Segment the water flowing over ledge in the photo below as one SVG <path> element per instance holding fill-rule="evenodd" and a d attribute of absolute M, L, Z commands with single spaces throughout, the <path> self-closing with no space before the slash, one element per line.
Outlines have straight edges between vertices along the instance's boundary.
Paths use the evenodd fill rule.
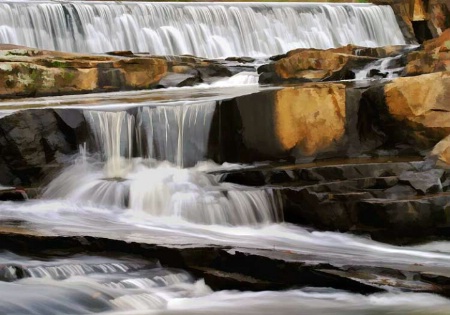
<path fill-rule="evenodd" d="M 79 52 L 103 52 L 117 50 L 130 50 L 136 52 L 148 52 L 153 54 L 172 55 L 190 54 L 213 58 L 229 56 L 265 56 L 283 53 L 295 48 L 329 48 L 352 44 L 371 47 L 376 46 L 406 44 L 391 7 L 360 4 L 274 3 L 193 3 L 81 2 L 12 2 L 0 3 L 0 43 L 16 44 L 45 49 Z"/>

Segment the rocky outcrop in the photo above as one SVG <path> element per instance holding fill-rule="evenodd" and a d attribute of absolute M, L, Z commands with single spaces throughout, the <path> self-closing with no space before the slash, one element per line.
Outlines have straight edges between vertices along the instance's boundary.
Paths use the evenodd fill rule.
<path fill-rule="evenodd" d="M 299 49 L 287 53 L 285 57 L 278 60 L 272 63 L 262 66 L 257 70 L 260 75 L 260 83 L 293 83 L 309 81 L 319 81 L 349 79 L 354 78 L 354 74 L 352 70 L 361 68 L 365 65 L 375 60 L 371 57 L 343 53 L 338 50 Z M 352 50 L 351 46 L 348 50 Z M 345 47 L 341 50 L 345 51 Z"/>
<path fill-rule="evenodd" d="M 450 133 L 450 111 L 448 100 L 450 96 L 450 72 L 440 72 L 413 77 L 398 78 L 387 84 L 373 87 L 363 93 L 359 113 L 359 132 L 366 138 L 376 138 L 389 147 L 395 147 L 408 145 L 416 150 L 429 150 L 438 142 Z"/>
<path fill-rule="evenodd" d="M 407 55 L 407 63 L 403 73 L 404 76 L 411 76 L 436 72 L 443 71 L 450 71 L 450 29 L 445 30 L 441 36 L 435 39 L 427 41 L 423 43 L 423 50 L 412 52 Z"/>
<path fill-rule="evenodd" d="M 402 244 L 445 236 L 450 226 L 448 211 L 450 204 L 450 174 L 442 169 L 433 168 L 431 163 L 413 159 L 379 158 L 375 159 L 332 160 L 309 164 L 300 164 L 279 167 L 241 170 L 222 173 L 222 181 L 254 186 L 275 185 L 284 200 L 284 219 L 288 222 L 311 226 L 317 229 L 346 232 L 369 235 L 374 239 L 386 242 Z"/>
<path fill-rule="evenodd" d="M 75 54 L 32 49 L 24 47 L 17 47 L 11 50 L 11 45 L 1 46 L 0 55 L 0 98 L 8 97 L 69 94 L 151 88 L 157 84 L 167 71 L 167 65 L 165 61 L 158 58 L 148 57 L 119 57 Z"/>
<path fill-rule="evenodd" d="M 233 247 L 191 245 L 187 246 L 159 245 L 144 242 L 128 242 L 99 236 L 73 235 L 67 231 L 61 236 L 50 233 L 32 231 L 16 223 L 16 228 L 0 227 L 0 240 L 4 249 L 17 253 L 50 257 L 56 253 L 60 256 L 78 254 L 79 252 L 96 254 L 108 252 L 108 257 L 133 257 L 153 265 L 156 259 L 165 267 L 181 268 L 204 280 L 213 290 L 250 290 L 254 291 L 287 289 L 294 287 L 321 287 L 334 288 L 364 294 L 380 292 L 394 288 L 407 291 L 431 292 L 448 296 L 448 285 L 450 281 L 444 271 L 426 272 L 426 268 L 418 264 L 412 265 L 390 265 L 384 262 L 373 262 L 369 265 L 363 262 L 335 261 L 326 257 L 326 253 L 317 253 L 317 255 L 309 255 L 283 250 L 263 250 Z M 0 269 L 0 280 L 13 281 L 27 277 L 26 266 L 4 263 L 4 269 Z M 10 272 L 2 272 L 6 269 L 16 271 L 13 278 Z"/>
<path fill-rule="evenodd" d="M 107 55 L 78 54 L 41 50 L 12 45 L 0 45 L 0 98 L 76 94 L 84 93 L 147 89 L 167 87 L 191 86 L 200 83 L 210 83 L 243 71 L 254 71 L 253 66 L 246 66 L 234 61 L 219 61 L 191 56 L 154 56 L 142 54 L 134 54 L 128 51 L 121 51 L 111 52 Z"/>
<path fill-rule="evenodd" d="M 63 110 L 43 109 L 16 112 L 12 115 L 1 118 L 0 123 L 0 183 L 4 185 L 34 186 L 42 182 L 45 176 L 51 174 L 52 169 L 57 171 L 78 149 L 78 145 L 86 141 L 86 125 L 81 112 L 76 110 Z"/>
<path fill-rule="evenodd" d="M 438 36 L 447 29 L 450 28 L 450 3 L 446 0 L 430 0 L 428 4 L 428 15 L 429 21 L 428 25 L 434 37 Z"/>
<path fill-rule="evenodd" d="M 350 141 L 350 134 L 354 134 L 357 121 L 357 110 L 359 98 L 342 84 L 330 83 L 306 84 L 294 87 L 288 87 L 278 90 L 265 91 L 222 101 L 218 109 L 218 118 L 222 123 L 217 123 L 221 130 L 215 130 L 220 148 L 219 155 L 211 157 L 218 162 L 229 162 L 250 163 L 255 161 L 274 160 L 287 160 L 291 161 L 310 160 L 318 157 L 347 156 L 352 149 L 353 145 Z M 358 145 L 354 152 L 368 151 L 373 147 Z M 210 136 L 214 139 L 214 133 Z"/>
<path fill-rule="evenodd" d="M 305 156 L 312 156 L 324 150 L 329 150 L 343 138 L 345 131 L 346 116 L 345 105 L 345 86 L 337 84 L 312 86 L 297 88 L 286 88 L 276 92 L 274 108 L 274 127 L 275 135 L 284 150 L 295 151 L 300 155 Z"/>

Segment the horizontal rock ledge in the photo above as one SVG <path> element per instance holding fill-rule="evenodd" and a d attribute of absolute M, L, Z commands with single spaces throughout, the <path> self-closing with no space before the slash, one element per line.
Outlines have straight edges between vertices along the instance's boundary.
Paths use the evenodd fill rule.
<path fill-rule="evenodd" d="M 450 280 L 447 276 L 438 272 L 433 277 L 420 270 L 412 271 L 412 267 L 405 270 L 382 267 L 351 265 L 337 267 L 325 262 L 319 262 L 316 258 L 285 252 L 274 252 L 262 250 L 253 250 L 241 248 L 230 248 L 214 246 L 201 247 L 193 246 L 169 246 L 121 241 L 106 238 L 90 236 L 48 236 L 17 228 L 0 227 L 0 241 L 3 249 L 26 255 L 50 256 L 55 255 L 69 255 L 82 253 L 113 256 L 133 255 L 153 261 L 157 259 L 166 267 L 182 268 L 205 280 L 207 285 L 211 286 L 214 290 L 233 289 L 258 291 L 263 290 L 274 290 L 303 287 L 328 287 L 345 290 L 352 292 L 366 294 L 384 291 L 386 287 L 390 286 L 407 291 L 432 292 L 446 296 L 450 294 L 447 288 Z M 407 280 L 414 278 L 414 283 Z"/>

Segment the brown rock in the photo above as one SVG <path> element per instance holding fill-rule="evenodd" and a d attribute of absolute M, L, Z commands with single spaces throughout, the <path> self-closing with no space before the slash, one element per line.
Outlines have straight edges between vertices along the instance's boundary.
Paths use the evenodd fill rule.
<path fill-rule="evenodd" d="M 437 158 L 437 162 L 436 165 L 443 168 L 450 168 L 450 135 L 449 135 L 435 145 L 435 146 L 431 152 L 430 155 Z"/>
<path fill-rule="evenodd" d="M 329 51 L 304 51 L 281 60 L 275 64 L 275 71 L 282 79 L 301 78 L 311 78 L 324 80 L 332 77 L 336 74 L 339 76 L 345 75 L 345 66 L 352 62 L 366 63 L 372 61 L 371 58 L 355 56 L 346 54 L 336 53 Z"/>
<path fill-rule="evenodd" d="M 407 64 L 403 72 L 403 76 L 411 76 L 436 72 L 445 71 L 450 71 L 450 51 L 434 52 L 418 51 L 408 54 L 407 60 Z"/>
<path fill-rule="evenodd" d="M 440 72 L 412 77 L 398 78 L 383 86 L 373 87 L 363 93 L 359 113 L 359 131 L 367 137 L 378 136 L 382 138 L 382 143 L 390 147 L 407 146 L 416 152 L 420 150 L 429 150 L 438 142 L 450 134 L 450 90 L 450 72 Z"/>
<path fill-rule="evenodd" d="M 277 61 L 273 64 L 266 65 L 259 68 L 258 72 L 263 74 L 260 78 L 260 83 L 295 82 L 335 80 L 344 79 L 350 79 L 355 76 L 350 70 L 360 68 L 376 59 L 372 57 L 352 55 L 357 51 L 356 46 L 346 46 L 335 50 L 299 49 L 288 52 L 285 56 L 279 56 L 273 59 Z"/>
<path fill-rule="evenodd" d="M 446 0 L 433 0 L 428 4 L 429 25 L 430 29 L 434 36 L 441 34 L 446 28 L 450 28 L 450 3 Z"/>
<path fill-rule="evenodd" d="M 426 51 L 430 51 L 434 50 L 439 49 L 439 51 L 450 51 L 450 29 L 447 29 L 437 38 L 430 40 L 427 41 L 423 43 L 424 49 Z"/>
<path fill-rule="evenodd" d="M 286 149 L 295 149 L 300 151 L 303 155 L 310 156 L 330 147 L 344 135 L 345 129 L 345 86 L 340 84 L 325 85 L 295 88 L 286 88 L 277 92 L 275 98 L 275 131 L 281 145 Z"/>
<path fill-rule="evenodd" d="M 407 78 L 399 78 L 386 85 L 384 90 L 387 104 L 390 114 L 401 119 L 420 124 L 429 128 L 434 128 L 450 130 L 450 104 L 448 101 L 450 98 L 450 72 L 442 72 L 437 73 Z"/>
<path fill-rule="evenodd" d="M 124 59 L 117 61 L 114 65 L 115 68 L 119 68 L 123 74 L 125 81 L 126 87 L 131 88 L 143 89 L 144 88 L 149 88 L 159 82 L 163 76 L 167 73 L 167 66 L 166 62 L 160 59 L 150 58 L 132 58 L 128 59 Z"/>
<path fill-rule="evenodd" d="M 167 62 L 162 58 L 143 56 L 130 57 L 99 55 L 77 54 L 41 50 L 11 45 L 1 45 L 0 50 L 0 97 L 7 97 L 45 95 L 53 95 L 136 89 L 142 89 L 154 87 L 167 74 Z"/>

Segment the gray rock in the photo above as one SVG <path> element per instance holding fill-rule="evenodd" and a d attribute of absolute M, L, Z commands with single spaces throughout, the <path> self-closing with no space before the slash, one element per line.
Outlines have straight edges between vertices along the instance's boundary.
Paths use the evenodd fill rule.
<path fill-rule="evenodd" d="M 399 177 L 400 181 L 406 183 L 410 184 L 416 191 L 422 194 L 442 192 L 442 184 L 440 180 L 444 173 L 444 170 L 440 169 L 431 169 L 426 171 L 420 172 L 406 171 L 402 173 Z"/>

